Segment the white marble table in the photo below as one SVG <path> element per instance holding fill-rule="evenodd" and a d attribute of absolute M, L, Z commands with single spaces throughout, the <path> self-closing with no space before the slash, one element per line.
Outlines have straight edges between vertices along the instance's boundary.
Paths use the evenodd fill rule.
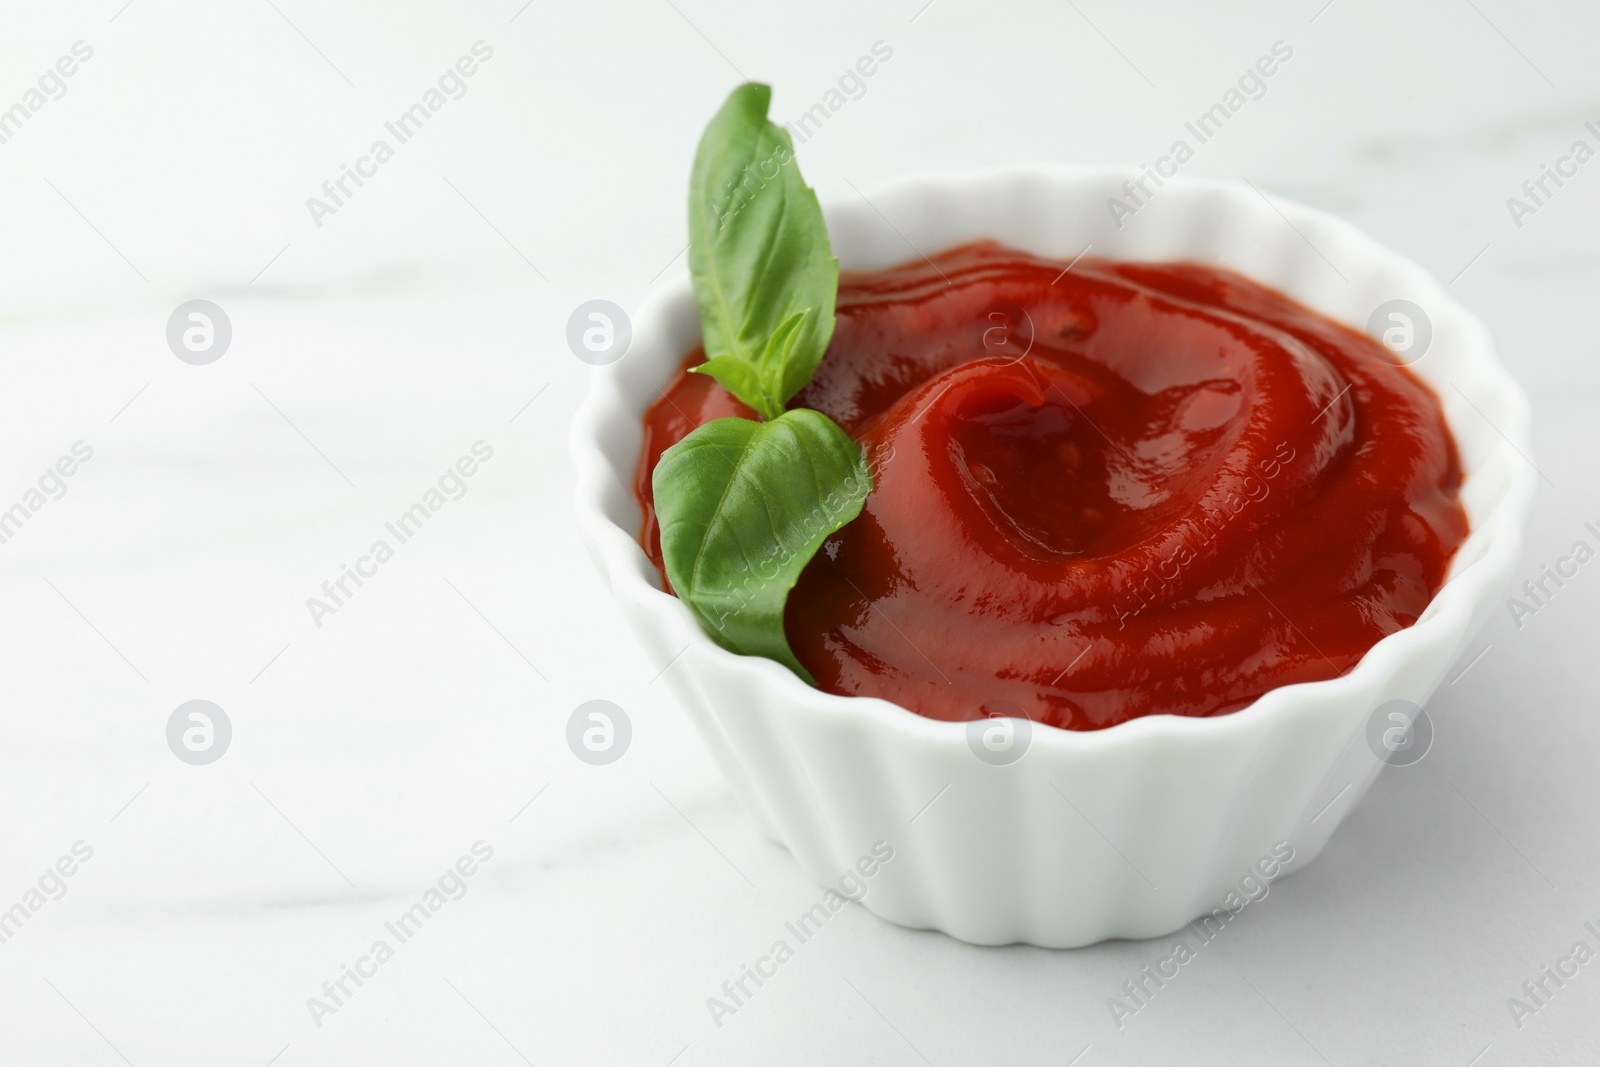
<path fill-rule="evenodd" d="M 1118 1030 L 1106 1001 L 1166 946 L 1119 942 L 1074 952 L 974 948 L 847 910 L 720 1027 L 705 1004 L 820 892 L 744 817 L 583 559 L 570 519 L 564 428 L 590 373 L 562 342 L 571 308 L 599 296 L 630 306 L 662 272 L 682 269 L 684 179 L 700 125 L 741 73 L 775 83 L 778 116 L 799 116 L 880 40 L 893 56 L 804 143 L 800 160 L 826 198 L 917 170 L 1028 160 L 1149 162 L 1280 39 L 1294 55 L 1189 165 L 1336 211 L 1428 266 L 1485 318 L 1536 404 L 1536 460 L 1544 475 L 1522 572 L 1533 578 L 1600 519 L 1600 362 L 1596 356 L 1600 163 L 1586 164 L 1517 227 L 1505 202 L 1600 120 L 1594 8 L 1479 0 L 1406 6 L 1346 0 L 1137 11 L 1101 1 L 1021 5 L 1007 17 L 971 0 L 767 8 L 689 0 L 583 5 L 462 2 L 427 11 L 289 0 L 221 6 L 99 0 L 0 14 L 0 112 L 82 41 L 90 50 L 0 145 L 0 359 L 0 512 L 21 501 L 77 442 L 92 452 L 0 546 L 6 738 L 0 750 L 0 1062 L 22 1064 L 1056 1064 L 1591 1064 L 1600 1061 L 1600 961 L 1584 965 L 1518 1026 L 1506 1003 L 1600 924 L 1600 732 L 1594 703 L 1600 563 L 1591 563 L 1531 618 L 1498 615 L 1477 645 L 1488 650 L 1430 705 L 1439 736 L 1427 760 L 1387 773 L 1312 868 L 1283 882 Z M 481 40 L 493 52 L 423 126 L 319 221 L 306 205 Z M 493 453 L 423 527 L 317 620 L 307 607 L 478 442 Z M 579 763 L 563 741 L 567 716 L 594 697 L 624 706 L 635 731 L 626 757 L 605 768 Z M 178 361 L 163 336 L 172 309 L 195 297 L 220 304 L 233 324 L 230 348 L 205 367 Z M 187 765 L 167 747 L 168 717 L 196 698 L 223 708 L 233 737 L 216 763 Z M 403 941 L 388 928 L 443 880 L 445 893 Z"/>

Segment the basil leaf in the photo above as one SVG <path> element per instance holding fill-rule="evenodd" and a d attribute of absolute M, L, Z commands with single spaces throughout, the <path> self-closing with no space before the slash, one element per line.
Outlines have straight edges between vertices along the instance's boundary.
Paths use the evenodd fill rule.
<path fill-rule="evenodd" d="M 788 400 L 811 379 L 833 335 L 838 274 L 817 198 L 801 177 L 789 133 L 767 119 L 770 87 L 747 82 L 734 90 L 702 135 L 694 161 L 689 196 L 690 269 L 701 314 L 703 342 L 708 361 L 694 370 L 709 374 L 767 420 L 779 416 Z"/>
<path fill-rule="evenodd" d="M 808 409 L 795 409 L 766 422 L 724 417 L 701 426 L 664 452 L 651 476 L 665 566 L 673 591 L 691 609 L 709 635 L 731 651 L 778 660 L 811 684 L 815 682 L 794 656 L 784 633 L 783 614 L 787 597 L 804 568 L 828 536 L 858 515 L 873 484 L 860 446 L 824 414 Z"/>

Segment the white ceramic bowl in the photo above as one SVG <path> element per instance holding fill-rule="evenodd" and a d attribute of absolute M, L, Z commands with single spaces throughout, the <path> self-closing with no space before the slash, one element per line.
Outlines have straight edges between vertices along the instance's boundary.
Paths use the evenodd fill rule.
<path fill-rule="evenodd" d="M 834 883 L 880 840 L 895 854 L 868 879 L 864 906 L 887 920 L 981 944 L 1021 942 L 1057 948 L 1160 935 L 1240 898 L 1227 896 L 1282 841 L 1293 850 L 1292 871 L 1314 859 L 1384 766 L 1365 741 L 1369 717 L 1388 700 L 1425 701 L 1494 607 L 1511 578 L 1533 489 L 1526 396 L 1498 361 L 1486 329 L 1423 271 L 1336 218 L 1232 183 L 1174 178 L 1118 230 L 1106 206 L 1135 171 L 1026 167 L 980 173 L 913 177 L 825 210 L 833 247 L 844 268 L 879 269 L 982 237 L 1060 259 L 1089 254 L 1119 260 L 1188 260 L 1230 267 L 1358 330 L 1381 303 L 1399 297 L 1417 303 L 1432 321 L 1432 344 L 1413 368 L 1439 395 L 1464 463 L 1463 500 L 1472 528 L 1443 586 L 1416 625 L 1379 641 L 1346 676 L 1271 690 L 1246 709 L 1213 718 L 1150 716 L 1091 733 L 1034 726 L 1024 758 L 1004 767 L 984 763 L 969 748 L 965 724 L 929 720 L 882 699 L 835 696 L 812 689 L 775 662 L 731 654 L 710 641 L 680 601 L 666 593 L 637 541 L 642 513 L 631 488 L 641 448 L 641 416 L 700 338 L 697 308 L 686 276 L 657 287 L 636 314 L 632 346 L 620 363 L 599 370 L 572 427 L 579 523 L 591 555 L 641 640 L 695 723 L 750 816 L 818 882 Z"/>

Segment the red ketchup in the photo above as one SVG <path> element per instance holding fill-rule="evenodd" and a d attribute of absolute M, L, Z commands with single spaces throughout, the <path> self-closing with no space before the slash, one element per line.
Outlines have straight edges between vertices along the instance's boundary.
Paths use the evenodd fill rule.
<path fill-rule="evenodd" d="M 983 242 L 890 270 L 841 276 L 835 336 L 814 380 L 792 403 L 824 411 L 863 445 L 876 482 L 861 515 L 826 542 L 789 597 L 784 625 L 793 650 L 826 692 L 882 697 L 930 718 L 955 721 L 1010 714 L 1069 729 L 1092 730 L 1150 714 L 1209 716 L 1240 709 L 1274 687 L 1344 675 L 1376 641 L 1417 621 L 1469 529 L 1459 500 L 1460 462 L 1436 396 L 1376 342 L 1239 275 L 1199 264 L 1063 263 Z M 662 568 L 649 476 L 663 450 L 712 418 L 754 415 L 707 376 L 686 373 L 704 357 L 696 351 L 648 413 L 636 488 L 646 514 L 641 543 Z"/>

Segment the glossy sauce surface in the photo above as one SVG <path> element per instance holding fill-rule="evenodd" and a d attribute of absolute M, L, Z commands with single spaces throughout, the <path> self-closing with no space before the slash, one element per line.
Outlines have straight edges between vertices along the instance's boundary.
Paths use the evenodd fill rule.
<path fill-rule="evenodd" d="M 1230 272 L 1197 265 L 1050 261 L 986 242 L 895 269 L 841 276 L 836 334 L 815 379 L 791 404 L 823 410 L 864 446 L 876 480 L 862 515 L 828 540 L 789 598 L 785 626 L 794 653 L 827 692 L 883 697 L 926 716 L 954 721 L 1008 714 L 1071 729 L 1097 729 L 1147 714 L 1213 715 L 1241 708 L 1273 687 L 1345 674 L 1378 639 L 1414 623 L 1444 579 L 1450 558 L 1466 535 L 1458 457 L 1435 395 L 1376 342 Z M 647 515 L 640 541 L 661 568 L 649 476 L 661 452 L 706 420 L 752 413 L 709 378 L 682 370 L 648 412 L 636 488 Z"/>

